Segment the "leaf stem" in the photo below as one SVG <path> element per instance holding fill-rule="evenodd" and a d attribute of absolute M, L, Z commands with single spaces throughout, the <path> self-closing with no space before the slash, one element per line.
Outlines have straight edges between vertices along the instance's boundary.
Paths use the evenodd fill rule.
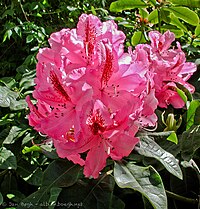
<path fill-rule="evenodd" d="M 158 24 L 159 32 L 161 32 L 161 17 L 160 8 L 157 9 L 158 13 Z"/>
<path fill-rule="evenodd" d="M 189 203 L 190 204 L 198 204 L 198 200 L 197 199 L 187 198 L 183 196 L 176 194 L 167 190 L 166 191 L 167 196 L 180 201 Z"/>

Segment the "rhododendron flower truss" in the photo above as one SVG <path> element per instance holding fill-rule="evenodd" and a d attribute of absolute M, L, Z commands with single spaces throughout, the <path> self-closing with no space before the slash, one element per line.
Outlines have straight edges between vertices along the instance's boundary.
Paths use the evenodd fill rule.
<path fill-rule="evenodd" d="M 184 86 L 193 94 L 195 88 L 186 82 L 196 70 L 197 68 L 195 64 L 190 62 L 186 62 L 185 54 L 181 49 L 180 45 L 177 41 L 177 47 L 170 48 L 171 43 L 175 40 L 174 34 L 169 31 L 165 32 L 163 35 L 156 31 L 152 31 L 148 34 L 152 45 L 142 44 L 138 45 L 134 51 L 130 53 L 132 57 L 132 62 L 143 64 L 146 68 L 146 74 L 149 78 L 152 86 L 155 90 L 155 95 L 159 102 L 159 106 L 165 108 L 170 104 L 177 108 L 181 108 L 184 106 L 184 102 L 178 94 L 176 89 L 177 89 L 176 82 Z"/>
<path fill-rule="evenodd" d="M 43 134 L 52 139 L 58 154 L 60 158 L 66 158 L 84 167 L 84 173 L 86 177 L 98 178 L 100 172 L 106 165 L 106 161 L 109 156 L 114 160 L 119 160 L 130 154 L 139 140 L 135 135 L 139 129 L 156 127 L 157 121 L 157 117 L 155 113 L 156 106 L 166 107 L 169 103 L 176 107 L 181 107 L 185 104 L 176 92 L 176 82 L 185 85 L 192 93 L 193 87 L 186 82 L 196 69 L 194 64 L 186 62 L 184 53 L 182 51 L 179 44 L 177 44 L 177 49 L 169 49 L 171 43 L 174 39 L 174 35 L 168 31 L 163 35 L 157 32 L 150 32 L 151 45 L 146 44 L 138 45 L 133 52 L 130 48 L 128 53 L 124 53 L 124 44 L 125 36 L 123 32 L 118 30 L 116 24 L 112 21 L 101 22 L 96 16 L 84 14 L 80 16 L 77 28 L 71 29 L 64 29 L 51 35 L 49 40 L 50 48 L 46 48 L 40 49 L 37 57 L 38 61 L 36 69 L 35 89 L 32 96 L 37 100 L 36 106 L 31 102 L 30 97 L 26 99 L 30 109 L 30 113 L 28 117 L 30 125 Z M 86 154 L 86 158 L 83 158 L 82 152 Z"/>

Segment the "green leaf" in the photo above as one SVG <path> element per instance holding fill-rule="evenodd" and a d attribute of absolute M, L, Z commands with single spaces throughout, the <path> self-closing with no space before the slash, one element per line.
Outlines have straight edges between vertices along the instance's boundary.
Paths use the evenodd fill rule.
<path fill-rule="evenodd" d="M 37 186 L 41 186 L 42 182 L 42 177 L 43 173 L 41 169 L 35 165 L 30 164 L 29 162 L 25 160 L 20 160 L 22 161 L 18 162 L 18 166 L 16 171 L 24 180 L 25 181 L 30 184 L 33 185 Z"/>
<path fill-rule="evenodd" d="M 186 96 L 188 101 L 192 101 L 193 99 L 191 92 L 183 85 L 179 83 L 176 82 L 176 86 L 181 90 L 184 92 L 185 96 L 182 97 L 185 97 Z"/>
<path fill-rule="evenodd" d="M 187 161 L 188 161 L 193 158 L 194 153 L 195 155 L 196 150 L 200 148 L 200 125 L 197 126 L 195 126 L 189 127 L 191 128 L 184 132 L 183 133 L 180 141 L 181 145 L 181 154 L 183 159 Z"/>
<path fill-rule="evenodd" d="M 35 85 L 34 80 L 34 79 L 36 76 L 36 71 L 34 70 L 31 71 L 23 74 L 22 77 L 21 81 L 19 83 L 20 88 L 24 87 L 22 88 L 27 89 Z"/>
<path fill-rule="evenodd" d="M 124 10 L 130 10 L 136 8 L 144 8 L 148 6 L 149 5 L 140 0 L 125 0 L 127 1 L 121 0 L 117 0 L 119 1 L 112 2 L 110 6 L 110 11 L 113 12 L 122 12 Z"/>
<path fill-rule="evenodd" d="M 33 193 L 26 198 L 21 202 L 17 208 L 18 209 L 24 208 L 28 208 L 29 204 L 31 204 L 31 209 L 41 209 L 44 205 L 43 206 L 44 203 L 49 201 L 50 197 L 50 191 L 52 187 L 69 187 L 76 183 L 76 182 L 78 178 L 81 167 L 77 165 L 75 165 L 68 161 L 63 161 L 57 160 L 59 161 L 53 161 L 47 168 L 44 172 L 42 180 L 42 185 L 39 190 L 34 193 Z"/>
<path fill-rule="evenodd" d="M 3 197 L 1 191 L 0 194 L 0 206 L 3 202 Z"/>
<path fill-rule="evenodd" d="M 165 8 L 165 10 L 167 10 L 171 12 L 177 17 L 190 24 L 195 26 L 198 25 L 199 22 L 199 18 L 197 14 L 193 11 L 188 8 L 184 7 L 168 7 L 170 8 Z"/>
<path fill-rule="evenodd" d="M 14 26 L 14 30 L 19 37 L 21 38 L 22 37 L 21 28 L 17 26 L 15 28 Z"/>
<path fill-rule="evenodd" d="M 166 139 L 176 144 L 178 144 L 178 140 L 177 136 L 175 132 L 172 132 L 168 138 Z"/>
<path fill-rule="evenodd" d="M 195 100 L 191 101 L 190 105 L 187 111 L 187 115 L 186 130 L 188 130 L 192 125 L 196 125 L 194 123 L 194 120 L 196 113 L 197 108 L 200 107 L 200 101 L 198 100 Z"/>
<path fill-rule="evenodd" d="M 12 126 L 12 129 L 11 127 L 10 131 L 8 135 L 3 142 L 3 144 L 13 144 L 18 138 L 18 137 L 22 130 L 22 128 L 17 126 Z"/>
<path fill-rule="evenodd" d="M 41 148 L 39 146 L 35 145 L 34 145 L 30 147 L 25 146 L 23 150 L 22 151 L 23 155 L 24 154 L 31 152 L 41 152 Z"/>
<path fill-rule="evenodd" d="M 134 32 L 134 33 L 131 39 L 131 44 L 134 46 L 138 45 L 136 44 L 145 43 L 146 42 L 145 38 L 142 32 L 141 31 L 138 31 Z"/>
<path fill-rule="evenodd" d="M 139 9 L 139 14 L 140 14 L 142 18 L 148 18 L 149 13 L 148 12 L 146 9 L 140 8 Z"/>
<path fill-rule="evenodd" d="M 130 162 L 128 164 L 124 165 L 123 163 L 117 162 L 116 161 L 114 168 L 114 177 L 117 184 L 120 188 L 129 188 L 135 190 L 139 192 L 147 198 L 155 209 L 162 209 L 167 208 L 167 199 L 164 187 L 162 180 L 160 176 L 157 172 L 152 166 L 144 167 L 138 166 Z"/>
<path fill-rule="evenodd" d="M 159 22 L 158 19 L 158 11 L 159 10 L 155 9 L 149 14 L 148 19 L 148 21 L 153 24 L 157 24 Z"/>
<path fill-rule="evenodd" d="M 185 92 L 178 88 L 176 88 L 176 90 L 179 95 L 186 104 L 187 101 L 187 97 L 185 93 Z"/>
<path fill-rule="evenodd" d="M 162 31 L 164 32 L 168 30 L 169 30 L 174 33 L 176 38 L 179 38 L 183 36 L 184 34 L 184 32 L 175 26 L 173 25 L 162 25 L 161 28 Z"/>
<path fill-rule="evenodd" d="M 16 86 L 17 83 L 13 77 L 2 77 L 1 79 L 0 77 L 0 82 L 4 84 L 5 85 L 10 89 Z"/>
<path fill-rule="evenodd" d="M 200 25 L 199 23 L 195 29 L 195 35 L 196 37 L 200 35 Z"/>
<path fill-rule="evenodd" d="M 182 179 L 182 172 L 178 163 L 178 160 L 170 153 L 166 151 L 157 144 L 151 137 L 143 135 L 144 136 L 139 136 L 140 140 L 139 144 L 135 147 L 135 150 L 140 154 L 147 157 L 151 157 L 156 159 L 161 162 L 164 166 L 170 173 L 174 175 L 180 179 Z"/>
<path fill-rule="evenodd" d="M 48 186 L 50 188 L 54 186 L 59 187 L 68 187 L 74 184 L 77 180 L 81 167 L 77 165 L 75 165 L 70 162 L 66 161 L 67 162 L 63 161 L 56 160 L 52 162 L 44 172 L 43 181 L 42 185 L 44 186 Z"/>
<path fill-rule="evenodd" d="M 56 202 L 59 195 L 62 190 L 61 188 L 57 187 L 53 187 L 50 189 L 50 193 L 49 204 L 48 209 L 54 209 L 55 205 L 56 207 Z"/>
<path fill-rule="evenodd" d="M 5 147 L 1 147 L 0 150 L 0 169 L 16 169 L 17 167 L 17 163 L 16 158 L 13 153 L 9 150 L 8 151 Z"/>
<path fill-rule="evenodd" d="M 200 8 L 200 1 L 198 0 L 169 0 L 170 2 L 176 5 L 179 5 L 191 7 L 195 7 Z"/>
<path fill-rule="evenodd" d="M 11 103 L 10 108 L 12 110 L 20 110 L 24 109 L 28 106 L 26 101 L 24 100 L 26 99 L 19 99 L 21 100 L 17 100 Z"/>
<path fill-rule="evenodd" d="M 165 10 L 161 8 L 160 10 L 161 20 L 162 22 L 162 20 L 166 22 L 166 23 L 170 23 L 171 19 L 170 16 L 170 12 Z"/>
<path fill-rule="evenodd" d="M 0 86 L 0 106 L 3 107 L 9 107 L 11 104 L 15 102 L 17 97 L 18 97 L 19 94 L 16 92 L 11 91 L 10 89 L 4 86 Z"/>
<path fill-rule="evenodd" d="M 12 34 L 12 30 L 10 29 L 6 31 L 3 38 L 3 42 L 5 42 L 8 37 L 9 41 Z"/>
<path fill-rule="evenodd" d="M 187 27 L 182 23 L 180 21 L 172 12 L 170 15 L 171 19 L 170 24 L 177 26 L 177 27 L 186 32 L 188 32 Z"/>
<path fill-rule="evenodd" d="M 34 40 L 34 36 L 32 35 L 28 35 L 26 38 L 26 43 L 29 43 L 33 41 Z"/>

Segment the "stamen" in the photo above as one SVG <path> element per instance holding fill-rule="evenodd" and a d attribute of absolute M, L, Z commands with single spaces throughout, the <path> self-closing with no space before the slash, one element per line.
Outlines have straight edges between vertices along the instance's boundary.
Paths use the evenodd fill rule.
<path fill-rule="evenodd" d="M 70 101 L 70 98 L 65 90 L 62 86 L 62 85 L 59 80 L 56 74 L 54 73 L 56 72 L 50 71 L 50 79 L 52 83 L 54 89 L 63 97 L 65 97 L 63 98 L 67 101 Z"/>

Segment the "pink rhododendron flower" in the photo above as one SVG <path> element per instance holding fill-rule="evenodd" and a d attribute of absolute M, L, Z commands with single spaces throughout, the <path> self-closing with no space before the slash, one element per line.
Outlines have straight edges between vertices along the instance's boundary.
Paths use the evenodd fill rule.
<path fill-rule="evenodd" d="M 98 178 L 100 172 L 106 165 L 106 161 L 109 156 L 114 160 L 119 160 L 130 154 L 139 140 L 135 135 L 139 129 L 151 127 L 155 127 L 157 122 L 157 117 L 155 113 L 158 103 L 162 107 L 166 107 L 169 103 L 176 107 L 182 107 L 184 104 L 176 91 L 176 82 L 186 86 L 192 93 L 193 87 L 186 82 L 195 70 L 195 66 L 191 63 L 187 63 L 179 44 L 177 44 L 178 49 L 170 49 L 171 42 L 174 40 L 174 35 L 168 32 L 163 35 L 155 31 L 150 33 L 151 45 L 146 44 L 138 45 L 133 52 L 130 48 L 128 53 L 124 53 L 124 44 L 125 36 L 123 32 L 118 30 L 116 24 L 112 21 L 101 22 L 96 16 L 84 14 L 80 16 L 77 28 L 71 29 L 64 29 L 51 35 L 49 40 L 50 48 L 40 49 L 37 57 L 38 61 L 36 69 L 35 89 L 32 96 L 37 100 L 36 106 L 31 102 L 30 97 L 26 99 L 30 109 L 30 113 L 28 117 L 30 125 L 43 134 L 47 135 L 53 142 L 59 157 L 68 159 L 84 167 L 84 173 L 86 177 Z M 82 158 L 82 153 L 86 153 L 86 158 Z"/>
<path fill-rule="evenodd" d="M 177 48 L 170 48 L 171 43 L 175 40 L 174 34 L 169 31 L 165 32 L 163 35 L 156 31 L 150 31 L 149 36 L 151 41 L 151 45 L 146 44 L 142 44 L 138 45 L 134 51 L 130 53 L 132 57 L 132 62 L 135 63 L 143 64 L 145 69 L 144 68 L 145 75 L 150 81 L 151 88 L 155 88 L 155 95 L 159 102 L 159 106 L 165 108 L 170 104 L 177 108 L 181 108 L 184 106 L 184 102 L 178 94 L 176 90 L 177 88 L 176 83 L 182 84 L 184 86 L 192 93 L 194 92 L 194 87 L 190 85 L 187 81 L 196 70 L 196 65 L 190 62 L 186 62 L 185 54 L 181 49 L 180 45 L 177 41 Z"/>

